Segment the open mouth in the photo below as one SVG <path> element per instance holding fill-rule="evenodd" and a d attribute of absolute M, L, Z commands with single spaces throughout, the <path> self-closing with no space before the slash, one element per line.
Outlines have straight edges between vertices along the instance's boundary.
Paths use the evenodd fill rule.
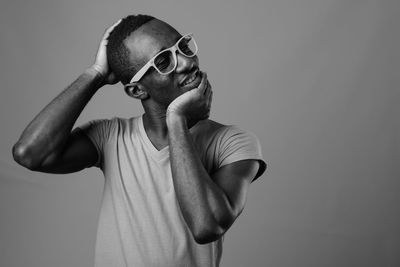
<path fill-rule="evenodd" d="M 186 76 L 181 84 L 181 87 L 186 88 L 193 88 L 197 87 L 200 83 L 201 79 L 201 73 L 198 68 L 195 71 L 190 74 L 189 74 Z"/>

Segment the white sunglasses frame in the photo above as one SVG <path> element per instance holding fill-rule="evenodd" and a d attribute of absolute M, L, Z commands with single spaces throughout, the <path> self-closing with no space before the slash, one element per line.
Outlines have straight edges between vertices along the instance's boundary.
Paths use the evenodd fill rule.
<path fill-rule="evenodd" d="M 167 75 L 174 71 L 176 69 L 177 65 L 177 60 L 176 51 L 178 51 L 184 56 L 190 58 L 196 56 L 198 51 L 198 47 L 193 37 L 192 39 L 195 46 L 195 50 L 192 56 L 188 56 L 178 47 L 178 43 L 183 39 L 189 36 L 191 37 L 193 36 L 192 32 L 184 35 L 172 46 L 159 52 L 148 61 L 132 78 L 129 83 L 130 84 L 126 84 L 126 86 L 139 81 L 150 68 L 153 67 L 162 75 Z M 154 63 L 156 57 L 163 53 L 167 51 L 171 51 L 172 55 L 173 55 L 175 64 L 173 68 L 169 71 L 165 73 L 161 72 L 156 66 Z"/>

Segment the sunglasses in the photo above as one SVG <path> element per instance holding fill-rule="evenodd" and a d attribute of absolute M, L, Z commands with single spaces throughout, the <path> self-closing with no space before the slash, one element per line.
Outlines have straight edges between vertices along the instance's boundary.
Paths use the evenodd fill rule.
<path fill-rule="evenodd" d="M 137 82 L 143 77 L 148 70 L 152 67 L 158 72 L 162 75 L 168 75 L 176 69 L 177 65 L 177 60 L 176 51 L 189 58 L 194 57 L 198 51 L 198 47 L 193 37 L 192 32 L 183 36 L 171 47 L 166 49 L 159 52 L 146 63 L 133 77 L 127 85 Z"/>

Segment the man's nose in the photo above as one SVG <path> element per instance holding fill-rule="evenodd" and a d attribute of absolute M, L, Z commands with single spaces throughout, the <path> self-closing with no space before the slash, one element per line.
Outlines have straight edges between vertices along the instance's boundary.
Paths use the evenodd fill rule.
<path fill-rule="evenodd" d="M 177 51 L 176 57 L 177 55 L 177 65 L 176 72 L 178 73 L 188 71 L 192 69 L 197 63 L 197 59 L 196 61 L 197 56 L 191 57 L 187 57 L 178 52 Z"/>

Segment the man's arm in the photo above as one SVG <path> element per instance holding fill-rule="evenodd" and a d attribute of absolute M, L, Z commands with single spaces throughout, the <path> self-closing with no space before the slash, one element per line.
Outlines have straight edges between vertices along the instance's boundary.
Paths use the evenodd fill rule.
<path fill-rule="evenodd" d="M 194 89 L 177 98 L 170 106 L 167 113 L 167 122 L 169 133 L 169 144 L 173 181 L 179 204 L 183 215 L 196 241 L 201 244 L 211 242 L 220 238 L 229 228 L 242 211 L 245 204 L 248 186 L 257 173 L 259 164 L 256 160 L 247 160 L 235 162 L 224 166 L 211 176 L 206 171 L 196 151 L 188 129 L 194 121 L 208 117 L 211 101 L 212 93 L 205 74 L 198 89 Z"/>
<path fill-rule="evenodd" d="M 71 133 L 72 127 L 80 114 L 90 99 L 97 91 L 101 87 L 105 84 L 112 84 L 117 82 L 114 74 L 109 71 L 106 55 L 106 48 L 108 35 L 119 22 L 117 22 L 106 31 L 100 44 L 95 63 L 87 69 L 67 88 L 48 104 L 33 120 L 26 128 L 17 142 L 13 147 L 13 157 L 20 164 L 32 170 L 38 171 L 60 173 L 74 172 L 93 165 L 97 159 L 97 152 L 90 140 L 83 134 L 75 131 Z"/>

